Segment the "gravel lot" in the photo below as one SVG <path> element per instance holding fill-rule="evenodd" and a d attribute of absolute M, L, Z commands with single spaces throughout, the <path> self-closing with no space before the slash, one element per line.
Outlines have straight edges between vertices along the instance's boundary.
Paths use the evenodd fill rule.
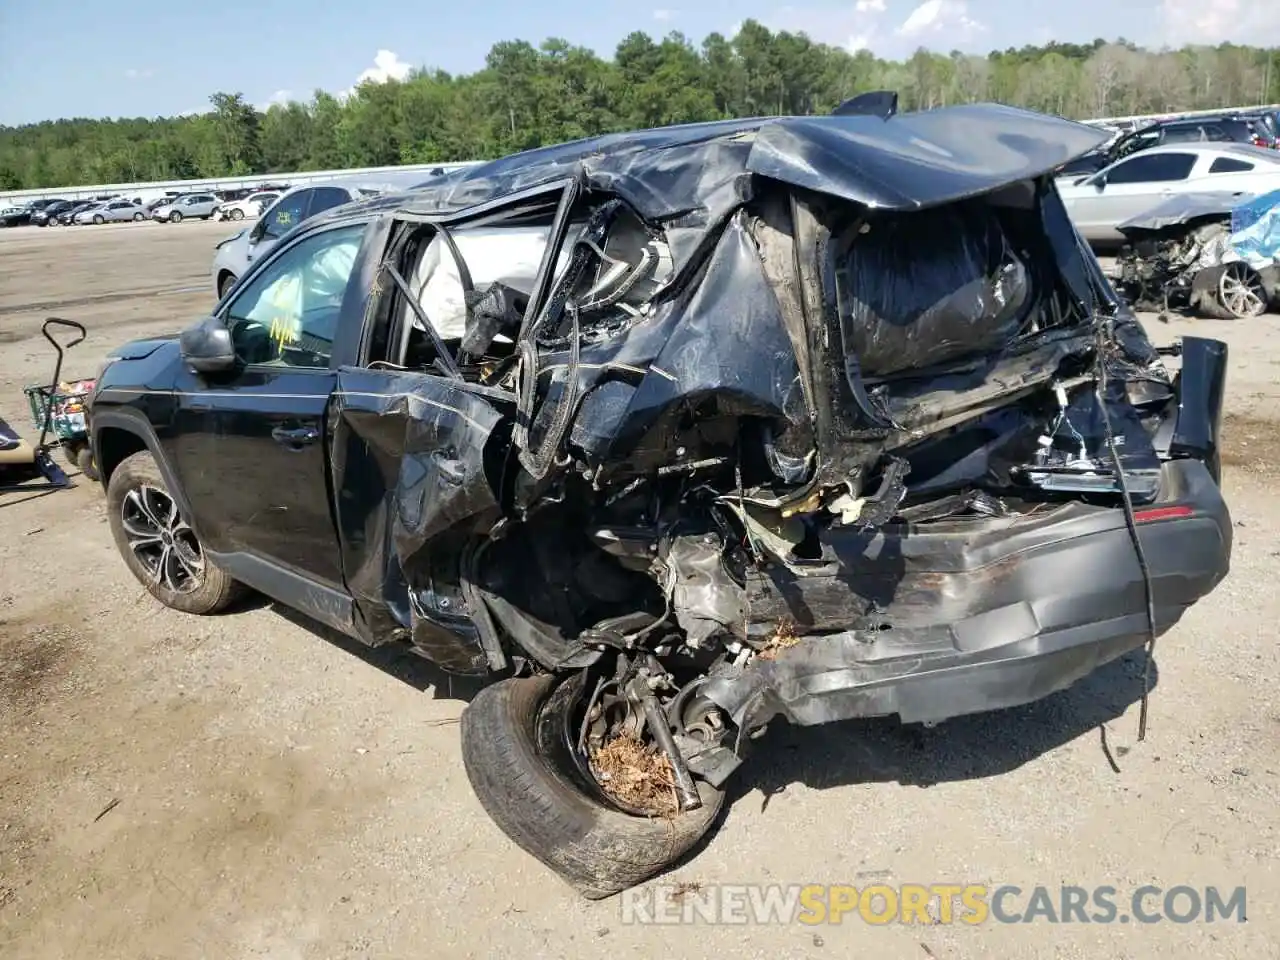
<path fill-rule="evenodd" d="M 663 883 L 939 883 L 1115 885 L 1124 896 L 1139 884 L 1248 887 L 1248 923 L 869 926 L 853 915 L 837 926 L 636 926 L 624 924 L 619 901 L 582 902 L 493 827 L 470 792 L 459 757 L 456 722 L 469 691 L 410 655 L 371 654 L 263 601 L 221 618 L 199 619 L 161 609 L 133 582 L 114 551 L 95 484 L 40 497 L 8 494 L 0 502 L 0 955 L 7 958 L 478 957 L 846 957 L 907 958 L 1014 957 L 1280 958 L 1280 659 L 1275 655 L 1280 607 L 1280 438 L 1280 317 L 1253 322 L 1151 321 L 1159 339 L 1203 331 L 1232 343 L 1226 485 L 1237 526 L 1232 576 L 1160 642 L 1148 740 L 1136 742 L 1141 657 L 1126 659 L 1039 705 L 917 729 L 882 721 L 805 730 L 772 729 L 738 784 L 731 811 L 700 855 Z M 110 347 L 137 335 L 178 329 L 211 307 L 211 249 L 229 224 L 0 230 L 0 411 L 25 428 L 21 385 L 47 377 L 52 359 L 37 326 L 50 313 L 81 320 L 91 338 L 70 355 L 67 376 L 89 376 Z"/>

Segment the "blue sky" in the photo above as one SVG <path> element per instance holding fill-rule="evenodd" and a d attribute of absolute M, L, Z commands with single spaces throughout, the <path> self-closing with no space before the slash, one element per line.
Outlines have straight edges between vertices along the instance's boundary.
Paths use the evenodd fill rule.
<path fill-rule="evenodd" d="M 1121 35 L 1145 44 L 1230 41 L 1280 45 L 1280 0 L 809 0 L 652 0 L 657 7 L 617 0 L 472 0 L 462 3 L 398 0 L 318 3 L 314 0 L 115 0 L 110 4 L 90 4 L 82 0 L 0 0 L 0 125 L 71 116 L 157 116 L 204 109 L 210 92 L 241 92 L 256 105 L 287 96 L 306 100 L 315 88 L 341 92 L 363 76 L 386 76 L 424 65 L 461 73 L 478 69 L 492 43 L 507 39 L 541 40 L 555 35 L 608 56 L 626 33 L 639 28 L 657 37 L 677 29 L 698 42 L 710 31 L 732 34 L 743 18 L 754 17 L 772 28 L 807 32 L 815 40 L 848 47 L 866 46 L 881 57 L 903 57 L 919 46 L 977 52 L 1050 40 L 1079 41 Z"/>

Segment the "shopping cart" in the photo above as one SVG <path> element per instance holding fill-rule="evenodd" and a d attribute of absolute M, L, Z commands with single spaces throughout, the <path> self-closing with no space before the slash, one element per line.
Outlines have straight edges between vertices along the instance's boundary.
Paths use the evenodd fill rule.
<path fill-rule="evenodd" d="M 0 491 L 34 489 L 28 481 L 43 479 L 45 487 L 62 488 L 70 485 L 70 481 L 48 454 L 52 446 L 61 446 L 66 456 L 90 479 L 98 479 L 86 428 L 85 407 L 93 381 L 83 381 L 67 384 L 60 381 L 65 351 L 82 342 L 87 333 L 80 323 L 59 318 L 48 318 L 42 326 L 42 333 L 58 354 L 51 383 L 24 387 L 34 425 L 41 430 L 35 446 L 28 444 L 0 418 Z M 59 326 L 73 329 L 79 335 L 65 344 L 59 344 L 50 329 Z"/>
<path fill-rule="evenodd" d="M 60 447 L 67 461 L 79 469 L 86 478 L 96 480 L 97 474 L 90 447 L 86 416 L 86 403 L 96 381 L 91 378 L 48 385 L 33 385 L 24 388 L 34 427 L 43 428 L 48 423 L 48 434 L 54 444 Z"/>

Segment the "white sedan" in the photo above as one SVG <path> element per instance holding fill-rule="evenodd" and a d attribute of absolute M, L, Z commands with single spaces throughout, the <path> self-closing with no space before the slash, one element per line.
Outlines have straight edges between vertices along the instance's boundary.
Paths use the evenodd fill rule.
<path fill-rule="evenodd" d="M 1241 144 L 1217 143 L 1212 145 L 1184 144 L 1150 148 L 1130 155 L 1091 175 L 1070 183 L 1058 182 L 1058 189 L 1076 229 L 1087 242 L 1100 245 L 1119 244 L 1125 239 L 1116 227 L 1174 195 L 1198 193 L 1238 194 L 1242 199 L 1280 188 L 1280 150 Z"/>
<path fill-rule="evenodd" d="M 256 218 L 280 196 L 279 191 L 262 191 L 245 197 L 237 201 L 221 204 L 215 214 L 215 219 L 222 220 L 226 219 L 238 221 L 247 218 Z"/>

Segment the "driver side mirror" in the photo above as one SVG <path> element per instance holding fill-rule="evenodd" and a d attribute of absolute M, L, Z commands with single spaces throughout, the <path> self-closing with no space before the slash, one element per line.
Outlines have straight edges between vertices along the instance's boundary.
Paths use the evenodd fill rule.
<path fill-rule="evenodd" d="M 237 359 L 230 330 L 217 318 L 209 317 L 185 329 L 180 336 L 180 353 L 183 361 L 198 373 L 214 373 L 227 371 L 236 367 Z"/>
<path fill-rule="evenodd" d="M 1094 179 L 1093 184 L 1098 191 L 1102 191 L 1107 185 L 1107 177 L 1103 174 L 1098 174 Z"/>

